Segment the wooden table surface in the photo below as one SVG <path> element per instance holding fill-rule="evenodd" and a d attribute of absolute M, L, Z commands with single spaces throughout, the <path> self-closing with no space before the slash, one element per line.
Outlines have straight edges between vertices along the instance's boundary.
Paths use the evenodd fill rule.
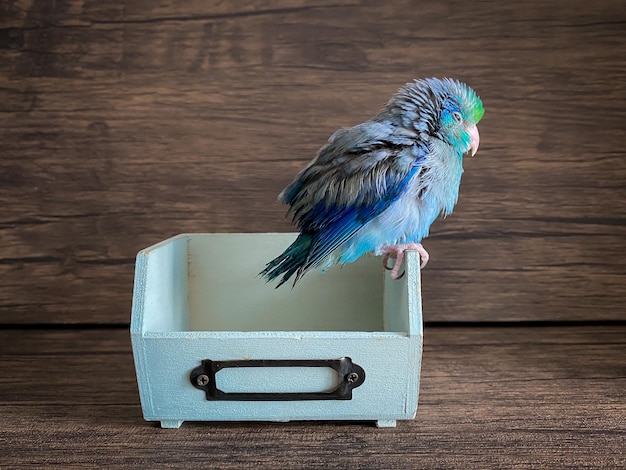
<path fill-rule="evenodd" d="M 248 468 L 626 468 L 626 8 L 623 0 L 435 1 L 275 0 L 155 2 L 148 0 L 0 0 L 0 468 Z M 372 116 L 399 86 L 414 78 L 451 75 L 472 85 L 486 104 L 478 156 L 466 160 L 459 203 L 452 215 L 435 223 L 425 244 L 432 258 L 422 277 L 426 327 L 420 402 L 416 420 L 399 423 L 396 429 L 377 429 L 369 423 L 186 423 L 179 430 L 165 430 L 142 419 L 128 332 L 135 253 L 143 248 L 181 232 L 291 232 L 276 196 L 337 128 L 356 124 Z"/>
<path fill-rule="evenodd" d="M 350 422 L 238 423 L 184 423 L 180 430 L 163 429 L 142 419 L 128 332 L 116 328 L 91 330 L 17 330 L 0 332 L 0 466 L 37 468 L 57 465 L 64 468 L 93 466 L 103 468 L 246 468 L 254 466 L 269 468 L 352 468 L 383 469 L 454 468 L 623 468 L 626 464 L 626 326 L 593 326 L 515 327 L 426 327 L 420 403 L 415 420 L 398 422 L 397 428 L 377 429 L 372 423 Z"/>

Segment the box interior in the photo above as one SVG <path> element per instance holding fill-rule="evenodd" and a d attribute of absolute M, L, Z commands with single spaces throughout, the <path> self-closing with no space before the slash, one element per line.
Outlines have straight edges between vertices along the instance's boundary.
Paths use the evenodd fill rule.
<path fill-rule="evenodd" d="M 144 251 L 146 271 L 145 280 L 143 331 L 164 332 L 193 331 L 323 331 L 409 332 L 406 281 L 392 281 L 382 267 L 381 258 L 366 256 L 354 263 L 343 266 L 335 266 L 323 273 L 318 270 L 310 271 L 292 288 L 291 281 L 276 289 L 276 283 L 267 283 L 258 274 L 270 260 L 277 256 L 296 238 L 296 234 L 194 234 L 178 236 Z"/>

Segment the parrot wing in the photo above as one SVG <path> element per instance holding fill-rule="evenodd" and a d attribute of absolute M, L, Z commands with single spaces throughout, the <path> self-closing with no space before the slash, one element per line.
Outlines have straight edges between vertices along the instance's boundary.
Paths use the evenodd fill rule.
<path fill-rule="evenodd" d="M 407 188 L 412 178 L 419 172 L 420 166 L 429 150 L 427 145 L 419 140 L 414 132 L 385 123 L 370 121 L 354 127 L 338 130 L 320 150 L 318 155 L 278 197 L 291 206 L 289 211 L 303 235 L 310 236 L 311 241 L 306 260 L 298 271 L 298 279 L 309 269 L 316 266 L 327 256 L 357 232 L 368 222 L 386 210 Z"/>

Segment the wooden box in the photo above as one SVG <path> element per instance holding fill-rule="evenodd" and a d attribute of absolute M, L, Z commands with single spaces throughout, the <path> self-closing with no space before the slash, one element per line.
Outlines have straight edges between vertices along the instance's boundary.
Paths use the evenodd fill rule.
<path fill-rule="evenodd" d="M 131 338 L 143 413 L 146 420 L 160 421 L 162 427 L 177 428 L 185 421 L 206 421 L 373 420 L 381 427 L 395 426 L 397 419 L 413 419 L 417 408 L 423 332 L 421 310 L 419 255 L 415 252 L 407 252 L 406 275 L 400 280 L 392 280 L 378 257 L 363 257 L 355 263 L 331 269 L 324 273 L 310 272 L 292 289 L 290 284 L 277 289 L 256 274 L 295 239 L 295 234 L 264 233 L 260 234 L 182 234 L 143 250 L 137 255 L 131 325 Z"/>

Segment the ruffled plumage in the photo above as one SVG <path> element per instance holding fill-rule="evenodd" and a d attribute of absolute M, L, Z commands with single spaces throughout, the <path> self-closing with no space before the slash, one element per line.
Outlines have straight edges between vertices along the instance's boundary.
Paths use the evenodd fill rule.
<path fill-rule="evenodd" d="M 316 156 L 279 195 L 279 199 L 290 206 L 288 213 L 300 231 L 298 238 L 280 256 L 269 262 L 261 274 L 269 281 L 281 276 L 278 287 L 295 275 L 294 284 L 311 268 L 327 268 L 333 264 L 353 262 L 365 253 L 381 254 L 384 247 L 403 243 L 418 243 L 428 235 L 429 228 L 438 215 L 450 213 L 456 203 L 462 171 L 462 158 L 474 145 L 469 129 L 477 124 L 484 114 L 481 100 L 469 86 L 455 80 L 430 78 L 408 83 L 397 92 L 372 119 L 353 127 L 340 129 L 332 135 Z"/>

